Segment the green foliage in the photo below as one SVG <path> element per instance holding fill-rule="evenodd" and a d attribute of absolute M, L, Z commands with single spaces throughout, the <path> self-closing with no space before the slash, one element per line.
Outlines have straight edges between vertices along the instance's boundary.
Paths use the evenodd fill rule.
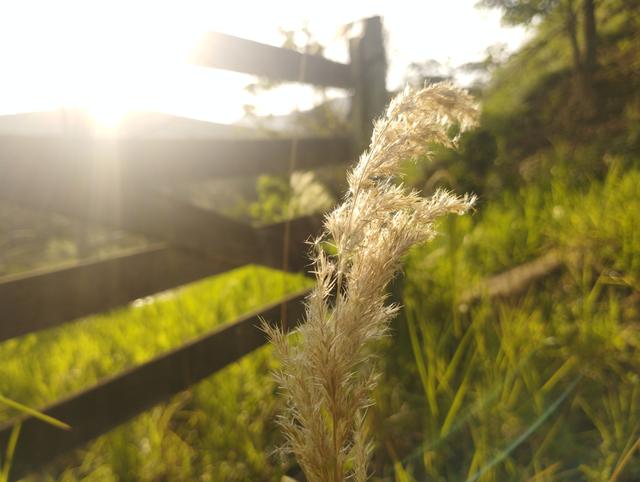
<path fill-rule="evenodd" d="M 287 218 L 288 205 L 291 198 L 291 186 L 287 179 L 282 177 L 270 176 L 265 176 L 258 177 L 257 184 L 258 200 L 249 206 L 249 212 L 252 218 L 266 223 L 282 221 Z"/>
<path fill-rule="evenodd" d="M 578 54 L 574 52 L 567 30 L 568 18 L 575 14 L 578 30 L 584 26 L 584 20 L 577 10 L 568 9 L 564 2 L 556 2 L 559 6 L 543 16 L 534 28 L 534 34 L 524 46 L 493 72 L 492 78 L 480 96 L 482 107 L 482 128 L 496 140 L 497 154 L 489 164 L 488 175 L 478 187 L 490 195 L 504 189 L 511 189 L 521 182 L 532 157 L 546 150 L 552 152 L 560 146 L 566 151 L 557 158 L 568 165 L 572 162 L 581 163 L 572 174 L 585 174 L 602 178 L 605 173 L 601 161 L 605 155 L 628 156 L 637 161 L 638 137 L 637 119 L 639 79 L 637 71 L 640 60 L 640 4 L 623 0 L 602 0 L 595 3 L 598 32 L 598 66 L 585 78 L 583 53 L 586 40 L 578 38 Z M 451 177 L 464 181 L 467 173 L 454 166 Z M 518 8 L 530 2 L 497 2 L 488 3 L 507 4 Z M 471 159 L 460 163 L 470 169 L 474 166 L 472 153 Z M 545 175 L 543 170 L 536 175 Z"/>
<path fill-rule="evenodd" d="M 442 228 L 443 236 L 432 245 L 413 252 L 407 265 L 402 301 L 406 308 L 386 358 L 387 374 L 378 396 L 379 428 L 387 457 L 396 462 L 396 480 L 436 480 L 609 480 L 618 469 L 618 480 L 637 480 L 640 475 L 640 463 L 631 456 L 622 467 L 618 466 L 640 435 L 640 329 L 639 275 L 640 171 L 613 169 L 604 182 L 579 189 L 557 174 L 547 183 L 530 186 L 480 209 L 475 224 L 464 219 L 450 219 Z M 561 249 L 567 267 L 515 300 L 485 300 L 469 305 L 459 304 L 460 294 L 485 276 L 528 259 L 551 248 Z"/>
<path fill-rule="evenodd" d="M 549 14 L 562 0 L 482 0 L 477 3 L 478 6 L 486 8 L 499 8 L 503 10 L 503 21 L 508 24 L 512 25 L 521 24 L 527 24 L 537 17 Z"/>
<path fill-rule="evenodd" d="M 376 457 L 382 480 L 541 480 L 634 481 L 640 479 L 638 451 L 640 432 L 640 324 L 639 271 L 640 243 L 640 173 L 638 169 L 637 84 L 639 5 L 621 0 L 597 1 L 601 67 L 594 75 L 595 111 L 587 112 L 582 92 L 576 82 L 571 46 L 566 35 L 566 17 L 550 11 L 543 15 L 530 42 L 494 72 L 491 82 L 481 95 L 483 114 L 480 129 L 462 136 L 460 152 L 439 152 L 435 170 L 411 173 L 411 184 L 429 189 L 441 183 L 482 193 L 475 219 L 451 219 L 441 225 L 442 236 L 428 247 L 415 250 L 406 262 L 406 280 L 395 290 L 404 309 L 384 359 L 387 368 L 373 419 L 381 443 Z M 525 294 L 509 299 L 482 299 L 470 303 L 463 297 L 483 279 L 544 254 L 553 249 L 563 257 L 563 269 L 529 286 Z M 532 8 L 540 3 L 489 1 L 484 4 Z M 509 21 L 526 21 L 538 13 L 522 10 Z"/>
<path fill-rule="evenodd" d="M 251 218 L 256 222 L 265 224 L 274 223 L 293 218 L 325 211 L 333 204 L 333 198 L 324 185 L 317 180 L 315 174 L 310 172 L 295 172 L 289 177 L 264 175 L 259 177 L 257 183 L 258 200 L 249 204 L 248 211 Z"/>

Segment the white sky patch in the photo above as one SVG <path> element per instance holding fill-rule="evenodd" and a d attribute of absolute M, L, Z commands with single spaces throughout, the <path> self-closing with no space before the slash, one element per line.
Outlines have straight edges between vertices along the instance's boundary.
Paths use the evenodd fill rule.
<path fill-rule="evenodd" d="M 277 28 L 297 29 L 306 24 L 319 42 L 327 46 L 326 55 L 336 60 L 347 62 L 346 40 L 339 35 L 343 25 L 368 16 L 381 14 L 387 34 L 387 53 L 389 60 L 388 86 L 392 89 L 400 86 L 408 64 L 432 59 L 451 66 L 482 59 L 487 47 L 502 41 L 515 50 L 526 37 L 525 29 L 501 27 L 499 12 L 474 9 L 475 0 L 369 1 L 344 1 L 331 0 L 308 2 L 288 0 L 270 2 L 250 1 L 212 2 L 199 0 L 58 1 L 0 1 L 0 114 L 78 107 L 87 109 L 103 123 L 112 124 L 128 111 L 159 111 L 205 120 L 229 123 L 243 116 L 243 104 L 255 104 L 257 114 L 283 114 L 292 110 L 311 107 L 317 97 L 309 87 L 287 85 L 256 97 L 246 92 L 244 86 L 252 80 L 250 76 L 187 65 L 184 60 L 203 32 L 215 30 L 277 46 L 283 39 Z"/>

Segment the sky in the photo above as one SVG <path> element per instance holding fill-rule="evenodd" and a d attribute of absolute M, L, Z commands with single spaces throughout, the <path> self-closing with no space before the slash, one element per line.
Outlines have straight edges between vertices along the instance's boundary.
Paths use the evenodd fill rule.
<path fill-rule="evenodd" d="M 250 76 L 189 65 L 185 60 L 204 31 L 218 31 L 278 46 L 284 40 L 278 28 L 297 30 L 306 25 L 317 41 L 326 46 L 325 56 L 347 63 L 346 41 L 341 35 L 343 25 L 373 15 L 382 15 L 385 28 L 389 66 L 387 83 L 390 90 L 401 86 L 409 63 L 434 59 L 451 66 L 482 59 L 487 47 L 504 42 L 512 51 L 523 42 L 528 33 L 522 28 L 506 28 L 501 25 L 499 12 L 475 9 L 476 0 L 363 1 L 359 0 L 272 1 L 132 0 L 125 1 L 61 0 L 0 0 L 0 115 L 72 107 L 86 109 L 104 124 L 114 124 L 128 111 L 139 110 L 164 112 L 213 122 L 230 123 L 242 117 L 244 104 L 255 104 L 257 115 L 283 114 L 295 109 L 309 109 L 319 97 L 310 86 L 288 84 L 257 97 L 251 95 L 243 87 L 253 80 Z"/>

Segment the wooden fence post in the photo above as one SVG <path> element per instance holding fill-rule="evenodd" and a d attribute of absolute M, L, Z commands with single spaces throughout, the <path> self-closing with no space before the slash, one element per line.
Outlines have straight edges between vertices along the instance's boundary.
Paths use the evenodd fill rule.
<path fill-rule="evenodd" d="M 388 94 L 386 88 L 386 80 L 387 64 L 384 44 L 382 20 L 377 16 L 362 20 L 362 32 L 360 36 L 350 39 L 349 49 L 354 88 L 354 92 L 351 109 L 352 137 L 354 145 L 354 152 L 359 153 L 368 146 L 373 126 L 372 121 L 383 112 L 388 100 Z"/>

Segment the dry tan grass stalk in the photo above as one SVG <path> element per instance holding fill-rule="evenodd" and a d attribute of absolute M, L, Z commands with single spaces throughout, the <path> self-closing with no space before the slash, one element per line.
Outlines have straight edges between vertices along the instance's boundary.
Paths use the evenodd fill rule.
<path fill-rule="evenodd" d="M 348 479 L 364 482 L 367 478 L 367 466 L 372 447 L 366 432 L 365 417 L 377 376 L 370 348 L 372 342 L 384 336 L 398 307 L 387 303 L 386 287 L 398 269 L 401 257 L 412 245 L 429 240 L 435 235 L 433 224 L 437 218 L 448 213 L 464 214 L 475 202 L 474 196 L 457 197 L 445 191 L 438 191 L 431 198 L 423 199 L 415 192 L 408 192 L 396 182 L 402 160 L 431 156 L 427 146 L 434 142 L 454 147 L 457 140 L 449 138 L 448 129 L 455 122 L 464 130 L 475 122 L 476 107 L 467 94 L 449 84 L 438 84 L 415 91 L 407 89 L 391 102 L 384 116 L 375 123 L 370 148 L 364 153 L 348 177 L 349 189 L 342 204 L 326 217 L 324 234 L 314 244 L 313 258 L 317 283 L 307 301 L 305 320 L 290 339 L 281 330 L 265 327 L 283 364 L 276 376 L 287 405 L 279 420 L 287 439 L 286 450 L 295 455 L 309 482 L 339 482 Z"/>

